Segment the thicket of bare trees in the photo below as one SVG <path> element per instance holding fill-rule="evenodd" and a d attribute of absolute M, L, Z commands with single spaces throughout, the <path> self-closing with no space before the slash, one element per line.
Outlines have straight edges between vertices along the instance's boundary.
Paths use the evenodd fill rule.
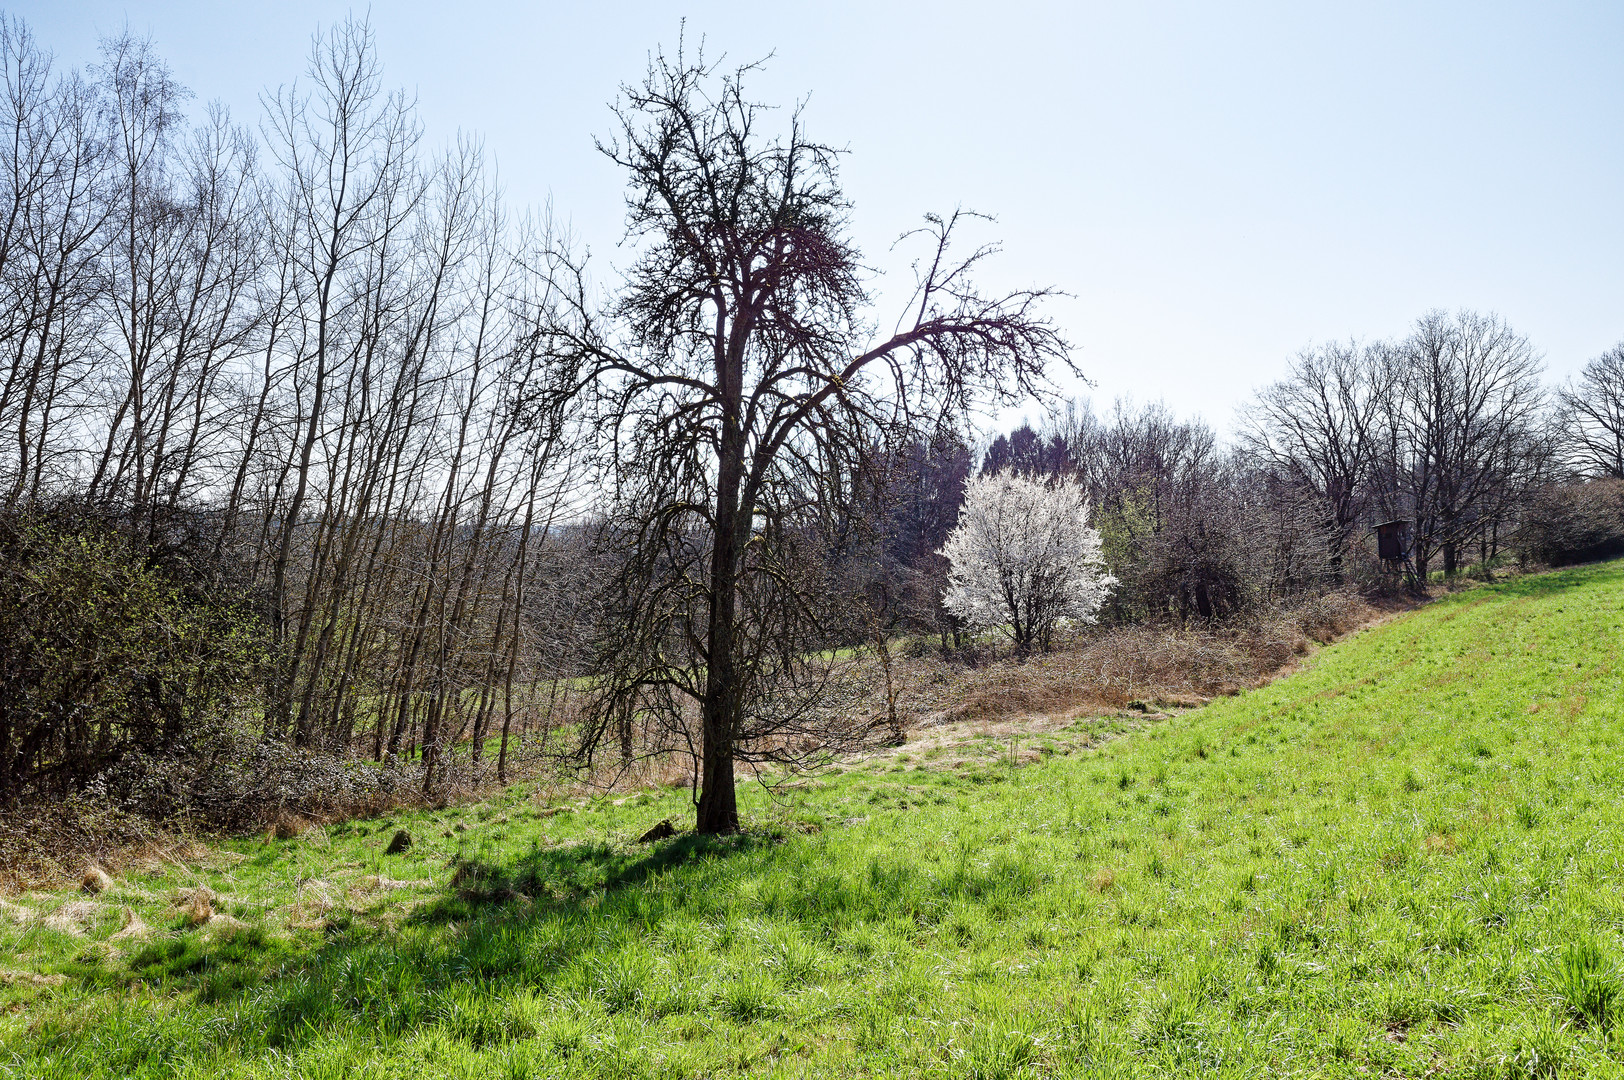
<path fill-rule="evenodd" d="M 1322 509 L 1327 569 L 1332 578 L 1340 576 L 1348 548 L 1367 527 L 1380 448 L 1377 430 L 1387 412 L 1402 366 L 1392 346 L 1382 343 L 1364 346 L 1337 343 L 1304 351 L 1292 360 L 1287 377 L 1263 389 L 1241 419 L 1240 444 L 1257 467 L 1286 489 L 1305 494 Z"/>
<path fill-rule="evenodd" d="M 1330 584 L 1334 546 L 1323 509 L 1300 486 L 1271 473 L 1256 456 L 1224 448 L 1212 428 L 1199 421 L 1182 421 L 1160 404 L 1141 406 L 1118 400 L 1106 416 L 1097 415 L 1087 402 L 1075 402 L 1042 434 L 1026 427 L 994 442 L 984 457 L 983 472 L 1008 468 L 1025 475 L 1074 476 L 1089 494 L 1109 571 L 1119 579 L 1101 616 L 1112 622 L 1216 620 Z"/>
<path fill-rule="evenodd" d="M 1569 482 L 1550 484 L 1536 492 L 1518 538 L 1532 558 L 1555 564 L 1585 561 L 1624 554 L 1624 346 L 1623 342 L 1593 359 L 1558 392 L 1558 409 L 1553 423 L 1554 473 Z"/>
<path fill-rule="evenodd" d="M 1562 411 L 1559 421 L 1564 437 L 1559 443 L 1564 452 L 1567 466 L 1581 474 L 1599 478 L 1624 479 L 1624 341 L 1592 360 L 1559 394 Z"/>
<path fill-rule="evenodd" d="M 991 441 L 979 463 L 980 472 L 1077 478 L 1087 488 L 1111 572 L 1120 579 L 1101 617 L 1116 623 L 1163 620 L 1212 622 L 1342 588 L 1418 587 L 1434 570 L 1453 578 L 1471 564 L 1487 571 L 1507 557 L 1560 564 L 1624 551 L 1618 492 L 1609 486 L 1612 418 L 1624 396 L 1624 370 L 1610 351 L 1554 396 L 1541 387 L 1539 359 L 1526 339 L 1491 315 L 1432 312 L 1399 340 L 1326 344 L 1304 351 L 1243 410 L 1228 444 L 1203 422 L 1180 420 L 1163 406 L 1117 402 L 1102 414 L 1077 401 L 1038 429 L 1024 425 Z M 889 626 L 948 637 L 957 627 L 942 606 L 939 578 L 918 604 L 897 604 L 901 584 L 939 573 L 940 532 L 921 545 L 922 530 L 887 511 L 887 589 Z M 1393 519 L 1406 522 L 1407 559 L 1384 568 L 1378 562 L 1373 528 Z M 918 457 L 898 465 L 899 494 L 933 474 Z M 964 481 L 959 477 L 939 511 L 954 513 Z"/>
<path fill-rule="evenodd" d="M 1397 351 L 1400 368 L 1384 408 L 1374 495 L 1382 517 L 1412 521 L 1410 550 L 1416 577 L 1426 580 L 1433 558 L 1440 558 L 1445 578 L 1453 578 L 1475 549 L 1484 564 L 1497 553 L 1502 531 L 1535 486 L 1550 479 L 1551 435 L 1546 426 L 1548 397 L 1539 380 L 1541 362 L 1529 342 L 1495 317 L 1466 312 L 1451 316 L 1435 311 L 1423 317 Z"/>
<path fill-rule="evenodd" d="M 4 511 L 37 530 L 42 509 L 67 499 L 94 511 L 72 527 L 115 531 L 189 589 L 194 605 L 249 609 L 264 645 L 253 710 L 235 716 L 257 735 L 382 758 L 420 754 L 427 786 L 451 741 L 472 736 L 475 761 L 494 735 L 502 770 L 513 725 L 558 675 L 578 669 L 580 544 L 559 535 L 566 419 L 546 336 L 547 279 L 526 258 L 540 240 L 504 214 L 476 143 L 426 150 L 409 99 L 384 87 L 367 27 L 346 21 L 316 39 L 305 77 L 274 96 L 257 136 L 211 105 L 196 124 L 183 107 L 189 96 L 146 42 L 127 34 L 103 43 L 100 61 L 86 72 L 60 72 L 18 20 L 0 25 L 0 291 L 0 347 L 6 356 L 0 418 L 11 452 L 0 456 Z M 0 710 L 0 789 L 14 796 L 70 759 L 92 768 L 128 746 L 112 714 L 69 722 L 28 705 L 19 691 Z"/>

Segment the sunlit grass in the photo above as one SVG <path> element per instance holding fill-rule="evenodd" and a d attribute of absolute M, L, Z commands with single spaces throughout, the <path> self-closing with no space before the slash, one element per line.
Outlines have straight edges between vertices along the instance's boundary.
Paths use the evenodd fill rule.
<path fill-rule="evenodd" d="M 1296 677 L 1101 741 L 1108 720 L 1022 743 L 1042 758 L 1025 766 L 997 739 L 955 755 L 876 758 L 767 798 L 747 797 L 748 835 L 712 843 L 685 837 L 642 848 L 632 838 L 661 817 L 687 820 L 686 789 L 571 804 L 569 811 L 515 789 L 504 802 L 336 826 L 287 841 L 235 841 L 230 862 L 194 872 L 173 865 L 124 878 L 79 919 L 82 935 L 0 917 L 0 944 L 14 973 L 67 976 L 57 987 L 15 976 L 0 990 L 0 1068 L 21 1076 L 786 1076 L 1307 1075 L 1603 1076 L 1619 1074 L 1624 912 L 1624 688 L 1618 668 L 1624 619 L 1624 564 L 1610 564 L 1464 591 L 1320 653 Z M 249 930 L 189 929 L 172 893 L 197 883 L 221 895 L 216 907 Z M 125 907 L 152 928 L 150 936 L 118 939 Z M 81 899 L 65 895 L 13 898 L 38 912 Z M 415 837 L 406 855 L 381 854 L 399 826 Z"/>

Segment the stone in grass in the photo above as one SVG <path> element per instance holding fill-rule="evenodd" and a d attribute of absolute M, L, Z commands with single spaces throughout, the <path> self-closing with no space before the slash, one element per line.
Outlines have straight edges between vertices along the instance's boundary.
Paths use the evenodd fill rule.
<path fill-rule="evenodd" d="M 670 819 L 664 819 L 648 830 L 638 838 L 638 843 L 650 843 L 670 838 L 676 835 L 676 831 Z"/>
<path fill-rule="evenodd" d="M 385 850 L 385 855 L 396 855 L 406 851 L 412 846 L 412 839 L 408 831 L 404 829 L 397 829 Z"/>
<path fill-rule="evenodd" d="M 81 874 L 80 887 L 82 891 L 92 895 L 97 894 L 113 886 L 113 880 L 100 866 L 90 865 Z"/>

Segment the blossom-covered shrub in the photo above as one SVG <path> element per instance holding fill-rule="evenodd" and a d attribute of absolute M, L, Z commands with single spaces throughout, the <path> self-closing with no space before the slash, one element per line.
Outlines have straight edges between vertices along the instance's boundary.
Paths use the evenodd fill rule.
<path fill-rule="evenodd" d="M 969 481 L 958 524 L 942 549 L 951 564 L 943 606 L 975 630 L 1004 629 L 1020 651 L 1049 647 L 1055 627 L 1065 622 L 1091 623 L 1116 581 L 1105 569 L 1099 533 L 1088 525 L 1089 503 L 1082 486 L 1067 478 L 1046 483 L 1003 472 Z"/>

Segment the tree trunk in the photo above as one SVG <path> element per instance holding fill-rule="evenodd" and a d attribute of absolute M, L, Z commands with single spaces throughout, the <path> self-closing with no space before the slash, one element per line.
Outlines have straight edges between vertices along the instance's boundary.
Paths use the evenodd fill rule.
<path fill-rule="evenodd" d="M 897 707 L 898 694 L 894 684 L 892 666 L 892 660 L 885 631 L 883 628 L 876 631 L 875 637 L 876 649 L 882 664 L 886 687 L 887 717 L 892 744 L 900 746 L 905 743 L 905 734 L 898 716 Z"/>
<path fill-rule="evenodd" d="M 739 831 L 734 772 L 734 744 L 740 692 L 733 654 L 736 583 L 731 569 L 734 558 L 734 533 L 730 527 L 718 530 L 712 570 L 712 589 L 706 682 L 701 712 L 703 768 L 701 789 L 696 809 L 696 833 L 723 834 Z"/>
<path fill-rule="evenodd" d="M 738 571 L 747 531 L 752 519 L 751 508 L 740 504 L 744 465 L 744 435 L 739 425 L 737 393 L 728 393 L 729 381 L 736 387 L 742 383 L 742 364 L 729 361 L 721 366 L 723 395 L 732 415 L 725 418 L 719 453 L 717 501 L 710 573 L 709 624 L 707 629 L 706 682 L 701 708 L 703 775 L 696 816 L 696 832 L 703 834 L 729 834 L 739 830 L 734 771 L 735 742 L 743 695 L 735 662 L 736 598 Z"/>
<path fill-rule="evenodd" d="M 737 833 L 740 824 L 737 808 L 731 724 L 725 718 L 716 716 L 717 707 L 708 694 L 702 709 L 703 740 L 702 745 L 703 762 L 701 788 L 696 817 L 696 832 L 708 835 Z"/>

